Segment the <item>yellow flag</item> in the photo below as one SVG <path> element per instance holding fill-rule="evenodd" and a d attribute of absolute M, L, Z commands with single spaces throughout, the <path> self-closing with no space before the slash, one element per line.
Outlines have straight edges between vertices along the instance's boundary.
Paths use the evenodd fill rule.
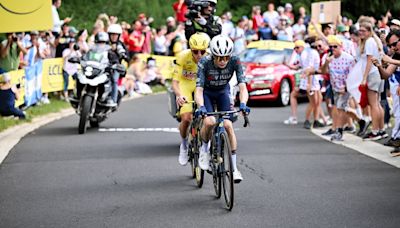
<path fill-rule="evenodd" d="M 29 31 L 36 30 L 48 30 L 53 27 L 52 14 L 51 8 L 52 2 L 51 0 L 0 0 L 0 33 L 17 32 Z"/>

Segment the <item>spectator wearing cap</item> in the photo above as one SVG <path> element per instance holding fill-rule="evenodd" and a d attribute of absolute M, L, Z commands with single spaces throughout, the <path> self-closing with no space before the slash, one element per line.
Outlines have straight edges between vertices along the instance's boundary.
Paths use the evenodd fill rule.
<path fill-rule="evenodd" d="M 336 37 L 341 40 L 342 43 L 341 46 L 344 52 L 345 52 L 353 56 L 354 57 L 356 57 L 356 52 L 355 48 L 353 44 L 346 36 L 346 35 L 348 32 L 345 25 L 338 25 L 337 28 L 337 33 Z"/>
<path fill-rule="evenodd" d="M 168 16 L 166 20 L 167 30 L 167 34 L 173 33 L 176 29 L 177 25 L 176 26 L 176 21 L 173 17 L 169 16 L 169 18 Z"/>
<path fill-rule="evenodd" d="M 273 34 L 277 37 L 277 40 L 288 41 L 293 41 L 293 32 L 292 27 L 288 24 L 289 18 L 285 15 L 281 15 L 279 21 L 280 19 L 280 24 L 273 30 Z"/>
<path fill-rule="evenodd" d="M 276 27 L 278 25 L 279 21 L 279 15 L 277 11 L 275 11 L 275 7 L 274 3 L 270 2 L 267 7 L 267 11 L 264 12 L 263 15 L 264 20 L 267 20 L 269 24 L 269 25 L 272 29 Z"/>
<path fill-rule="evenodd" d="M 184 0 L 178 0 L 177 2 L 173 3 L 172 7 L 175 13 L 175 18 L 178 23 L 184 23 L 186 21 L 186 17 L 185 16 L 188 10 Z"/>
<path fill-rule="evenodd" d="M 396 19 L 392 19 L 390 22 L 389 27 L 390 25 L 390 29 L 391 31 L 396 30 L 400 30 L 400 20 Z"/>
<path fill-rule="evenodd" d="M 293 39 L 296 40 L 304 40 L 304 39 L 306 32 L 306 26 L 304 24 L 304 19 L 301 17 L 299 17 L 297 23 L 292 26 L 293 32 Z"/>
<path fill-rule="evenodd" d="M 291 3 L 287 3 L 286 2 L 285 7 L 284 13 L 289 19 L 288 23 L 291 25 L 293 24 L 295 20 L 294 19 L 293 8 Z"/>
<path fill-rule="evenodd" d="M 261 25 L 258 31 L 258 36 L 260 40 L 272 40 L 273 38 L 273 33 L 268 21 L 265 17 L 264 20 L 264 21 Z"/>
<path fill-rule="evenodd" d="M 36 62 L 36 61 L 40 59 L 39 52 L 39 45 L 38 38 L 39 32 L 37 31 L 31 31 L 30 34 L 30 38 L 26 45 L 27 52 L 24 56 L 24 61 L 28 67 L 31 66 L 33 66 Z"/>
<path fill-rule="evenodd" d="M 20 119 L 25 119 L 26 117 L 24 113 L 19 109 L 15 108 L 15 101 L 19 99 L 20 95 L 19 88 L 18 90 L 17 86 L 11 84 L 11 76 L 7 73 L 2 74 L 4 75 L 0 75 L 0 115 L 3 116 L 14 116 L 19 118 Z"/>

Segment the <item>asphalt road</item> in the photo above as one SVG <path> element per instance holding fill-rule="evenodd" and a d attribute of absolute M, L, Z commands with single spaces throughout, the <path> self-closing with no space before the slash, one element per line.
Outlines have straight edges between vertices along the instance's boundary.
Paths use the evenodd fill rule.
<path fill-rule="evenodd" d="M 235 186 L 235 205 L 231 213 L 225 210 L 222 200 L 215 199 L 210 176 L 206 174 L 204 188 L 198 189 L 190 176 L 190 167 L 180 167 L 177 161 L 180 140 L 178 133 L 156 128 L 174 128 L 178 123 L 167 114 L 166 95 L 156 95 L 123 103 L 121 109 L 100 126 L 104 131 L 90 128 L 85 135 L 77 135 L 78 116 L 73 116 L 54 122 L 35 131 L 25 137 L 13 149 L 0 167 L 0 228 L 23 227 L 226 227 L 400 227 L 400 171 L 396 168 L 341 146 L 332 144 L 319 138 L 300 126 L 285 126 L 281 121 L 288 116 L 289 108 L 267 107 L 253 107 L 251 115 L 251 128 L 242 128 L 242 119 L 235 124 L 239 141 L 238 166 L 244 177 L 244 181 Z M 109 128 L 121 128 L 111 132 Z M 303 104 L 299 111 L 305 110 Z"/>

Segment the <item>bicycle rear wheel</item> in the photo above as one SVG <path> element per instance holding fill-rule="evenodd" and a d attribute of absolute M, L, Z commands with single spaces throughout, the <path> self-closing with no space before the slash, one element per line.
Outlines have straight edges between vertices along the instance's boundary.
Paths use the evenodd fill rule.
<path fill-rule="evenodd" d="M 224 159 L 222 159 L 222 163 L 220 163 L 220 171 L 222 179 L 222 183 L 224 195 L 226 206 L 228 210 L 232 210 L 234 203 L 234 188 L 233 171 L 232 156 L 230 142 L 226 132 L 222 132 L 220 135 L 221 148 L 221 152 L 220 156 Z"/>
<path fill-rule="evenodd" d="M 220 198 L 222 193 L 221 189 L 222 187 L 220 171 L 220 167 L 218 164 L 217 158 L 215 156 L 218 152 L 216 147 L 215 144 L 215 139 L 216 138 L 212 137 L 211 146 L 210 151 L 211 149 L 211 163 L 210 161 L 212 172 L 213 180 L 213 184 L 217 199 L 218 198 Z"/>

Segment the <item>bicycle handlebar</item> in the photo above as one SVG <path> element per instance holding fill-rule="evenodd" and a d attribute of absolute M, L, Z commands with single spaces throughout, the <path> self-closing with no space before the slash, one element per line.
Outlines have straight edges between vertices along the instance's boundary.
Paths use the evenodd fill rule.
<path fill-rule="evenodd" d="M 227 115 L 237 113 L 242 111 L 238 110 L 234 110 L 236 111 L 229 111 L 213 112 L 207 112 L 205 116 L 217 116 L 222 117 Z M 244 114 L 243 115 L 244 119 L 244 123 L 243 127 L 246 127 L 250 126 L 250 122 L 248 116 L 248 115 L 249 114 L 241 112 Z"/>

